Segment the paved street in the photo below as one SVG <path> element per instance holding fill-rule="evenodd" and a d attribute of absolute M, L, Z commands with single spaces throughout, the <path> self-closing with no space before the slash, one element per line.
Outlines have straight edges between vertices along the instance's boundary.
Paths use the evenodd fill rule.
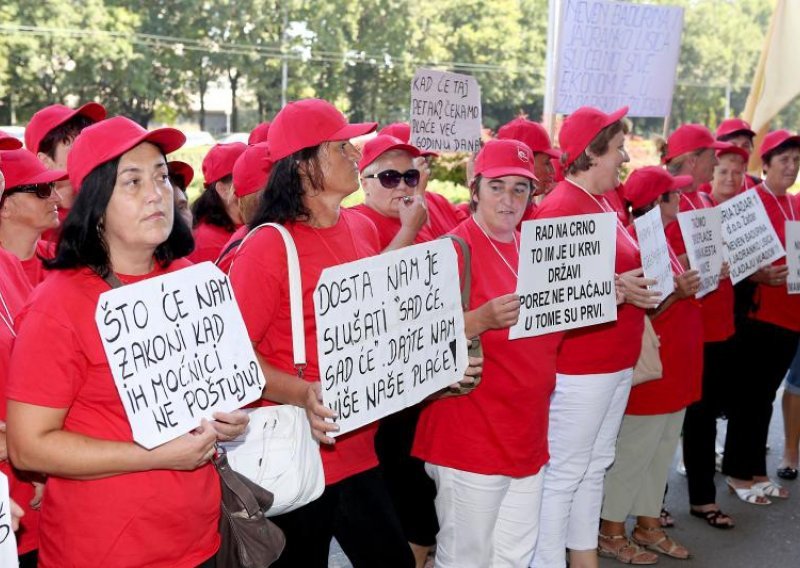
<path fill-rule="evenodd" d="M 682 561 L 661 557 L 658 566 L 692 568 L 800 568 L 800 480 L 792 482 L 783 482 L 794 494 L 788 501 L 774 500 L 772 506 L 760 507 L 744 503 L 728 493 L 723 476 L 717 474 L 718 501 L 724 511 L 735 518 L 737 525 L 734 529 L 727 531 L 711 528 L 702 520 L 690 516 L 688 512 L 688 501 L 685 478 L 675 472 L 674 466 L 670 474 L 667 504 L 677 524 L 670 532 L 676 540 L 685 545 L 693 554 L 692 558 Z M 768 462 L 770 475 L 774 475 L 781 454 L 783 439 L 779 392 L 770 431 Z M 333 568 L 350 568 L 347 558 L 334 543 L 329 566 Z M 600 567 L 607 568 L 623 565 L 613 560 L 601 558 Z"/>

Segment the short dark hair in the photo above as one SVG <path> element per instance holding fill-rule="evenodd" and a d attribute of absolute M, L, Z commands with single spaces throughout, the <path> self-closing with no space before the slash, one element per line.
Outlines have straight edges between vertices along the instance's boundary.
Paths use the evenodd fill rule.
<path fill-rule="evenodd" d="M 204 190 L 191 206 L 195 227 L 202 222 L 221 227 L 230 233 L 236 231 L 236 225 L 226 210 L 224 202 L 215 187 L 217 182 L 214 182 L 206 185 Z M 232 175 L 229 174 L 217 181 L 224 183 L 228 184 L 232 182 Z"/>
<path fill-rule="evenodd" d="M 111 270 L 108 247 L 103 235 L 103 220 L 116 183 L 119 157 L 97 166 L 83 181 L 72 208 L 64 222 L 53 259 L 45 261 L 45 265 L 48 269 L 63 270 L 89 267 L 103 277 L 107 277 Z M 181 220 L 179 215 L 175 215 L 175 222 L 168 238 L 155 249 L 154 258 L 163 267 L 167 267 L 173 260 L 187 255 L 195 248 L 190 228 Z"/>
<path fill-rule="evenodd" d="M 588 154 L 589 151 L 598 156 L 602 156 L 608 152 L 611 139 L 621 132 L 627 135 L 628 129 L 627 125 L 623 120 L 619 120 L 604 128 L 596 135 L 580 155 L 566 167 L 565 174 L 573 175 L 583 171 L 587 171 L 595 165 Z M 561 155 L 562 165 L 569 158 L 566 153 Z"/>
<path fill-rule="evenodd" d="M 44 153 L 54 160 L 56 148 L 59 143 L 66 143 L 72 141 L 85 128 L 96 122 L 86 116 L 78 114 L 49 131 L 42 139 L 39 144 L 38 152 Z"/>
<path fill-rule="evenodd" d="M 795 140 L 789 139 L 768 152 L 762 156 L 762 164 L 769 166 L 772 158 L 776 156 L 784 153 L 792 149 L 800 148 L 800 143 Z"/>
<path fill-rule="evenodd" d="M 187 186 L 185 176 L 181 174 L 174 172 L 170 172 L 169 177 L 173 185 L 178 187 L 182 192 L 186 193 Z"/>
<path fill-rule="evenodd" d="M 320 145 L 300 150 L 293 154 L 279 160 L 273 165 L 266 188 L 262 193 L 257 207 L 253 217 L 249 224 L 250 229 L 264 223 L 270 222 L 282 224 L 289 222 L 307 221 L 310 217 L 310 212 L 301 199 L 306 193 L 303 183 L 303 176 L 300 170 L 300 165 L 305 163 L 307 180 L 313 190 L 317 192 L 324 191 L 322 172 L 319 162 Z"/>
<path fill-rule="evenodd" d="M 721 142 L 727 142 L 732 139 L 736 138 L 743 135 L 748 137 L 752 141 L 754 138 L 754 134 L 748 130 L 738 130 L 718 137 L 717 140 Z"/>

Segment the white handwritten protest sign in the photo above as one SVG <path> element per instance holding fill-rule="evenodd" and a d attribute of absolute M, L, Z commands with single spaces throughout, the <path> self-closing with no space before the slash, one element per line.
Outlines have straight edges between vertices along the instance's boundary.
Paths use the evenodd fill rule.
<path fill-rule="evenodd" d="M 180 436 L 199 426 L 201 418 L 210 418 L 213 412 L 237 409 L 259 398 L 265 383 L 227 276 L 211 263 L 201 264 L 105 292 L 100 296 L 95 317 L 107 358 L 136 442 L 147 448 L 152 448 Z"/>
<path fill-rule="evenodd" d="M 786 242 L 787 264 L 788 269 L 787 282 L 788 294 L 796 294 L 800 293 L 800 221 L 787 221 L 785 226 Z"/>
<path fill-rule="evenodd" d="M 474 77 L 467 75 L 423 69 L 416 72 L 411 85 L 411 144 L 423 150 L 450 152 L 477 152 L 480 148 L 482 120 L 480 87 Z"/>
<path fill-rule="evenodd" d="M 660 301 L 665 300 L 675 289 L 673 271 L 659 207 L 655 207 L 645 214 L 633 220 L 639 244 L 643 271 L 646 278 L 656 279 L 656 284 L 649 288 L 660 293 Z"/>
<path fill-rule="evenodd" d="M 785 252 L 769 219 L 760 197 L 755 190 L 751 189 L 719 205 L 722 225 L 722 237 L 727 251 L 731 280 L 734 285 L 760 269 L 785 256 Z"/>
<path fill-rule="evenodd" d="M 557 49 L 553 71 L 556 75 L 553 90 L 555 112 L 570 113 L 582 106 L 589 105 L 609 112 L 625 105 L 630 107 L 629 116 L 662 117 L 670 114 L 683 26 L 683 8 L 677 7 L 636 4 L 628 2 L 603 0 L 562 0 L 558 20 L 561 24 L 557 33 Z"/>
<path fill-rule="evenodd" d="M 617 314 L 614 274 L 616 251 L 616 213 L 572 216 L 524 222 L 522 226 L 517 292 L 520 296 L 521 310 L 518 323 L 509 329 L 509 339 L 515 339 L 568 330 L 616 320 Z"/>
<path fill-rule="evenodd" d="M 0 566 L 5 567 L 18 566 L 17 545 L 15 535 L 12 529 L 12 525 L 8 479 L 5 474 L 0 473 Z"/>
<path fill-rule="evenodd" d="M 686 211 L 678 214 L 678 221 L 686 248 L 689 265 L 692 269 L 698 270 L 700 278 L 700 286 L 696 295 L 698 299 L 703 297 L 718 288 L 720 273 L 724 259 L 724 248 L 721 232 L 721 211 L 715 207 Z"/>
<path fill-rule="evenodd" d="M 450 241 L 441 240 L 413 246 L 361 260 L 324 269 L 314 293 L 318 353 L 324 403 L 338 413 L 338 436 L 414 404 L 441 389 L 460 380 L 467 366 L 467 351 L 463 315 L 458 287 L 459 278 L 456 253 Z"/>

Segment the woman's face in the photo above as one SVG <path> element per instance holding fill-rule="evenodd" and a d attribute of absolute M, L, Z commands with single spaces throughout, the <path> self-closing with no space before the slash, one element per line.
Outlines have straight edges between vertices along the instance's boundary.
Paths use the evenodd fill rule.
<path fill-rule="evenodd" d="M 680 195 L 680 191 L 675 190 L 667 192 L 668 200 L 665 202 L 663 196 L 659 198 L 658 203 L 661 213 L 662 221 L 664 226 L 676 220 L 679 211 Z"/>
<path fill-rule="evenodd" d="M 783 192 L 794 184 L 797 178 L 800 167 L 800 148 L 790 148 L 778 154 L 772 156 L 768 165 L 764 163 L 765 180 L 770 189 L 773 191 Z"/>
<path fill-rule="evenodd" d="M 359 184 L 358 161 L 362 155 L 348 140 L 323 142 L 318 155 L 319 165 L 321 169 L 324 190 L 327 193 L 339 195 L 343 198 L 358 190 Z"/>
<path fill-rule="evenodd" d="M 521 220 L 529 201 L 531 190 L 531 181 L 527 178 L 520 176 L 512 175 L 498 178 L 481 178 L 476 194 L 473 198 L 477 204 L 475 215 L 483 226 L 495 235 L 512 234 Z"/>
<path fill-rule="evenodd" d="M 173 188 L 173 197 L 176 210 L 182 217 L 190 229 L 193 225 L 193 216 L 186 194 L 178 186 L 174 185 Z"/>
<path fill-rule="evenodd" d="M 362 182 L 365 194 L 365 204 L 382 215 L 389 217 L 398 218 L 400 204 L 403 198 L 414 195 L 415 189 L 408 186 L 403 178 L 396 188 L 384 188 L 379 179 L 374 177 L 362 177 Z M 412 156 L 405 152 L 389 152 L 379 158 L 368 168 L 368 172 L 374 174 L 389 170 L 394 170 L 400 173 L 404 173 L 415 168 Z"/>
<path fill-rule="evenodd" d="M 534 174 L 538 181 L 534 181 L 535 193 L 538 195 L 546 194 L 554 188 L 554 181 L 555 171 L 549 155 L 544 153 L 534 153 Z"/>
<path fill-rule="evenodd" d="M 696 184 L 698 185 L 711 182 L 713 178 L 715 168 L 717 161 L 715 150 L 711 148 L 705 148 L 700 154 L 696 156 L 695 162 L 691 174 Z"/>
<path fill-rule="evenodd" d="M 738 147 L 745 149 L 748 153 L 752 153 L 753 149 L 753 141 L 752 137 L 746 134 L 739 134 L 739 135 L 729 138 L 725 141 Z"/>
<path fill-rule="evenodd" d="M 174 214 L 173 189 L 169 179 L 166 161 L 160 149 L 151 143 L 144 142 L 121 156 L 118 164 L 116 182 L 103 219 L 103 233 L 111 255 L 148 250 L 154 251 L 156 247 L 166 241 L 172 230 Z"/>
<path fill-rule="evenodd" d="M 595 187 L 602 192 L 610 190 L 618 186 L 620 182 L 620 169 L 623 164 L 628 162 L 629 158 L 624 146 L 624 134 L 620 131 L 610 140 L 608 148 L 605 154 L 598 156 L 589 152 L 590 156 L 594 165 L 588 170 L 588 174 L 593 178 Z"/>
<path fill-rule="evenodd" d="M 49 229 L 54 229 L 59 226 L 58 209 L 60 197 L 53 184 L 49 197 L 40 197 L 35 193 L 9 193 L 3 202 L 1 214 L 3 219 L 39 232 L 43 232 Z"/>
<path fill-rule="evenodd" d="M 745 166 L 743 158 L 735 154 L 724 154 L 718 158 L 718 164 L 715 168 L 712 183 L 712 192 L 719 201 L 724 201 L 733 197 L 738 194 L 743 185 L 743 180 L 745 172 Z"/>

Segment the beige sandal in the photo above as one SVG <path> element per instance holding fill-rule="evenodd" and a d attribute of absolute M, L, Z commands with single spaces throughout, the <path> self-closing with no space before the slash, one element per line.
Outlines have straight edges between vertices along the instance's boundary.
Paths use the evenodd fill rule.
<path fill-rule="evenodd" d="M 624 535 L 603 535 L 601 532 L 598 539 L 598 555 L 602 557 L 613 558 L 624 564 L 639 565 L 652 565 L 658 563 L 658 555 L 647 551 L 633 542 Z"/>
<path fill-rule="evenodd" d="M 637 544 L 649 550 L 678 559 L 687 559 L 691 556 L 687 548 L 673 540 L 661 527 L 646 528 L 637 524 L 632 532 L 631 539 Z M 652 541 L 646 541 L 636 537 L 636 531 L 646 534 L 656 539 Z"/>

